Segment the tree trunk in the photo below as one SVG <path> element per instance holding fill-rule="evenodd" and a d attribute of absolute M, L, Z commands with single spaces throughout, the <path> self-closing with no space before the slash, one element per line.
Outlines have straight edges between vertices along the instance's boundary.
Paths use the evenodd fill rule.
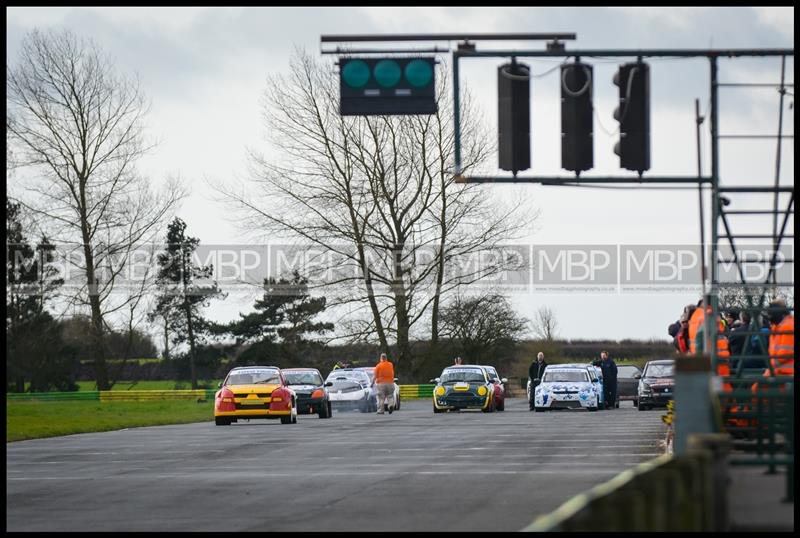
<path fill-rule="evenodd" d="M 195 340 L 192 321 L 191 308 L 187 300 L 186 305 L 186 310 L 188 334 L 190 347 L 190 368 L 191 384 L 192 390 L 197 390 L 197 380 L 195 366 Z"/>
<path fill-rule="evenodd" d="M 186 263 L 187 253 L 184 249 L 184 243 L 181 246 L 181 257 L 182 269 L 181 278 L 183 289 L 184 306 L 187 319 L 187 326 L 190 349 L 190 354 L 189 358 L 190 366 L 190 374 L 192 391 L 197 389 L 197 384 L 195 366 L 195 342 L 190 304 L 187 297 L 187 284 L 189 280 L 190 271 L 187 267 Z"/>
<path fill-rule="evenodd" d="M 168 323 L 168 319 L 164 316 L 164 359 L 169 361 L 169 340 Z"/>

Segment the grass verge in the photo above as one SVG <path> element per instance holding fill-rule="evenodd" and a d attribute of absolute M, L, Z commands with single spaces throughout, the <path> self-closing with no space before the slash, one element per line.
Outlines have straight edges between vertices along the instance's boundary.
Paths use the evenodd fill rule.
<path fill-rule="evenodd" d="M 62 401 L 49 402 L 35 401 L 7 401 L 7 442 L 67 435 L 81 433 L 108 431 L 137 427 L 211 421 L 213 417 L 213 402 L 198 403 L 189 401 L 126 402 Z"/>

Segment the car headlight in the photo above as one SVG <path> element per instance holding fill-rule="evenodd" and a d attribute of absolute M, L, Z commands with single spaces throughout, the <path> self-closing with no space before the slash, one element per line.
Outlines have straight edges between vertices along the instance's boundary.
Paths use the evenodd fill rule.
<path fill-rule="evenodd" d="M 444 396 L 446 392 L 446 390 L 443 386 L 439 386 L 435 388 L 435 391 L 434 391 L 437 396 Z"/>
<path fill-rule="evenodd" d="M 652 391 L 651 390 L 650 386 L 644 383 L 642 383 L 640 387 L 640 392 L 645 393 L 649 393 Z"/>
<path fill-rule="evenodd" d="M 477 390 L 478 395 L 481 396 L 487 396 L 485 395 L 489 392 L 488 391 L 487 387 L 483 386 L 480 386 Z"/>

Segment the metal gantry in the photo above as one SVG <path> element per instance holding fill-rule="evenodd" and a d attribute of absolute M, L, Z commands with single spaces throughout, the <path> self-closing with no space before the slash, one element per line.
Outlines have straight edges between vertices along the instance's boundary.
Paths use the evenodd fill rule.
<path fill-rule="evenodd" d="M 732 408 L 752 408 L 745 421 L 756 426 L 757 457 L 740 463 L 767 463 L 773 471 L 776 464 L 786 464 L 793 475 L 793 412 L 785 410 L 787 405 L 793 410 L 793 379 L 780 379 L 780 386 L 763 391 L 755 404 L 750 383 L 762 377 L 763 369 L 747 369 L 747 360 L 759 357 L 747 353 L 731 358 L 731 376 L 716 376 L 718 368 L 726 359 L 720 356 L 716 345 L 720 315 L 720 295 L 735 295 L 751 315 L 750 327 L 745 336 L 759 338 L 764 350 L 768 349 L 770 335 L 776 331 L 762 329 L 763 312 L 770 297 L 783 289 L 794 291 L 793 271 L 783 271 L 789 275 L 781 278 L 778 270 L 793 264 L 793 236 L 790 232 L 794 213 L 794 184 L 781 184 L 780 173 L 783 140 L 793 140 L 793 133 L 784 133 L 784 103 L 788 88 L 793 88 L 793 83 L 786 83 L 786 60 L 794 56 L 793 49 L 780 48 L 758 49 L 593 49 L 567 50 L 562 40 L 575 39 L 575 34 L 468 34 L 462 33 L 367 36 L 323 36 L 323 41 L 425 41 L 462 40 L 452 52 L 454 122 L 454 176 L 457 183 L 536 183 L 548 185 L 575 186 L 595 183 L 613 185 L 617 188 L 639 188 L 644 184 L 678 184 L 697 185 L 700 190 L 700 217 L 704 218 L 702 186 L 710 186 L 710 242 L 708 256 L 710 268 L 708 294 L 705 293 L 706 275 L 703 267 L 704 298 L 711 311 L 705 318 L 705 358 L 710 359 L 703 378 L 698 376 L 676 396 L 676 421 L 683 429 L 676 429 L 676 451 L 680 453 L 689 433 L 710 432 L 714 428 L 705 411 L 715 406 L 722 421 L 717 426 L 737 434 L 737 426 L 731 426 Z M 701 174 L 698 137 L 698 175 L 694 176 L 580 176 L 495 176 L 463 177 L 460 132 L 460 61 L 475 58 L 517 58 L 521 57 L 558 57 L 562 58 L 623 57 L 639 59 L 657 57 L 687 58 L 707 58 L 709 62 L 710 94 L 710 176 Z M 780 111 L 777 135 L 730 133 L 720 134 L 720 88 L 771 87 L 778 89 Z M 777 143 L 774 183 L 760 182 L 744 186 L 725 185 L 720 170 L 720 141 L 730 139 L 774 139 Z M 771 58 L 781 58 L 780 82 L 719 82 L 720 59 Z M 544 50 L 477 50 L 473 40 L 503 40 L 551 39 Z M 755 215 L 772 216 L 770 229 L 759 233 L 741 232 L 732 220 Z M 741 241 L 761 240 L 769 243 L 770 255 L 753 259 L 740 255 Z M 738 203 L 760 196 L 772 196 L 772 206 L 740 208 Z M 767 276 L 759 280 L 749 279 L 745 267 L 751 264 L 767 264 Z M 720 270 L 725 264 L 737 266 L 734 280 L 723 281 Z M 781 257 L 780 249 L 791 241 L 792 255 Z M 708 391 L 709 373 L 714 376 L 716 391 Z M 787 498 L 793 498 L 793 485 L 787 482 Z M 731 259 L 723 256 L 723 245 L 730 250 Z M 768 431 L 768 451 L 761 430 Z M 765 369 L 775 374 L 768 359 Z M 768 402 L 768 411 L 762 409 L 762 399 Z M 734 385 L 733 393 L 722 387 Z M 700 120 L 698 108 L 698 136 Z M 347 53 L 378 51 L 351 51 Z"/>

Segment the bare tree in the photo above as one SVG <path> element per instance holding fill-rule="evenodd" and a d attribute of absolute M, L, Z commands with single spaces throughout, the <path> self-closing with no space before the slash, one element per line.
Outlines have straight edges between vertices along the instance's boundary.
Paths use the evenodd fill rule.
<path fill-rule="evenodd" d="M 264 120 L 279 157 L 266 157 L 251 151 L 252 182 L 239 188 L 217 187 L 236 210 L 244 228 L 312 246 L 322 252 L 311 269 L 303 268 L 317 285 L 325 285 L 330 307 L 346 306 L 354 317 L 362 314 L 360 323 L 348 323 L 353 340 L 376 337 L 382 348 L 387 349 L 391 338 L 396 341 L 400 368 L 409 367 L 409 339 L 413 326 L 431 314 L 431 336 L 437 339 L 440 297 L 460 287 L 521 263 L 520 259 L 501 255 L 499 246 L 524 230 L 530 219 L 524 199 L 499 211 L 485 188 L 453 185 L 452 158 L 453 135 L 450 96 L 444 76 L 439 85 L 439 113 L 429 116 L 342 117 L 339 113 L 338 79 L 330 64 L 320 64 L 302 52 L 293 58 L 291 76 L 270 78 L 264 101 Z M 464 168 L 468 174 L 484 163 L 493 146 L 481 128 L 475 108 L 465 98 L 462 113 Z M 498 254 L 482 265 L 455 262 L 486 251 Z"/>
<path fill-rule="evenodd" d="M 487 293 L 482 295 L 471 297 L 456 296 L 442 311 L 443 334 L 457 341 L 467 362 L 477 362 L 484 359 L 499 359 L 494 356 L 499 346 L 513 344 L 527 329 L 529 321 L 516 313 L 506 298 L 496 293 Z"/>
<path fill-rule="evenodd" d="M 163 191 L 157 194 L 135 168 L 135 162 L 150 149 L 143 137 L 143 120 L 148 108 L 138 83 L 118 75 L 111 61 L 92 43 L 80 39 L 70 32 L 33 30 L 23 41 L 18 63 L 7 67 L 7 134 L 14 147 L 15 163 L 31 172 L 19 180 L 22 190 L 19 201 L 47 223 L 54 242 L 74 246 L 83 256 L 70 256 L 69 260 L 84 277 L 72 296 L 73 304 L 90 310 L 93 329 L 92 353 L 98 388 L 105 391 L 109 386 L 103 341 L 105 317 L 128 307 L 139 295 L 111 294 L 125 278 L 131 256 L 138 246 L 154 239 L 157 225 L 165 219 L 183 194 L 177 181 L 171 180 Z"/>
<path fill-rule="evenodd" d="M 550 342 L 556 339 L 558 325 L 554 311 L 546 306 L 541 306 L 536 313 L 533 322 L 533 331 L 537 338 Z"/>

